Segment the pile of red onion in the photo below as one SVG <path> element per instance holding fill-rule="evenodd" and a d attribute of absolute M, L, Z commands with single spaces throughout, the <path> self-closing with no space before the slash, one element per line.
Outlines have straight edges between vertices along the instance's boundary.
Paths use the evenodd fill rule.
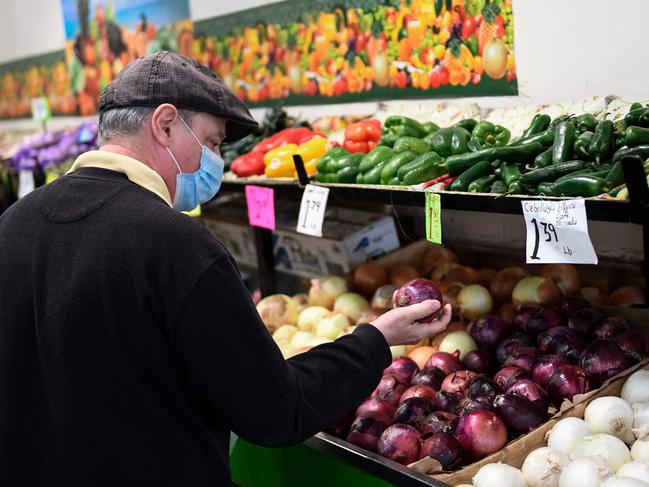
<path fill-rule="evenodd" d="M 327 431 L 355 444 L 406 465 L 428 456 L 439 461 L 445 470 L 453 470 L 498 451 L 511 439 L 529 432 L 547 420 L 550 405 L 559 408 L 564 400 L 588 392 L 647 356 L 649 351 L 649 338 L 627 320 L 619 317 L 607 317 L 578 297 L 564 296 L 555 307 L 523 307 L 515 313 L 510 323 L 498 315 L 485 315 L 473 321 L 468 328 L 479 349 L 466 354 L 461 361 L 458 353 L 437 352 L 432 354 L 421 371 L 412 359 L 404 357 L 396 358 L 384 372 L 384 376 L 370 398 L 361 404 L 354 414 L 342 419 Z M 405 284 L 395 295 L 394 306 L 406 306 L 427 299 L 439 299 L 427 280 L 417 279 Z"/>

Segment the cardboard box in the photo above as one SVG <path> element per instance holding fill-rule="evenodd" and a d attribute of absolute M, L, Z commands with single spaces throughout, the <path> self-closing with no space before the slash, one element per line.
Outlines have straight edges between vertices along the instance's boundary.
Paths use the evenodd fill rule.
<path fill-rule="evenodd" d="M 299 234 L 295 230 L 299 208 L 276 201 L 276 230 L 274 234 L 274 250 L 277 269 L 299 277 L 312 278 L 328 274 L 344 274 L 370 258 L 375 258 L 399 248 L 399 239 L 393 217 L 363 211 L 332 207 L 328 208 L 324 221 L 322 238 Z M 256 255 L 253 229 L 247 224 L 247 212 L 238 202 L 231 201 L 224 205 L 216 205 L 203 213 L 202 220 L 206 226 L 224 245 L 239 264 L 256 265 Z"/>

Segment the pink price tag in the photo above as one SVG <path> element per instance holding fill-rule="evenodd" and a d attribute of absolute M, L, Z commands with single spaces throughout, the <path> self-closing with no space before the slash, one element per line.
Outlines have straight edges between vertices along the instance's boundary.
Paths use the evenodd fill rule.
<path fill-rule="evenodd" d="M 245 189 L 248 211 L 249 225 L 264 228 L 275 231 L 274 191 L 272 188 L 266 188 L 257 186 L 247 185 Z"/>

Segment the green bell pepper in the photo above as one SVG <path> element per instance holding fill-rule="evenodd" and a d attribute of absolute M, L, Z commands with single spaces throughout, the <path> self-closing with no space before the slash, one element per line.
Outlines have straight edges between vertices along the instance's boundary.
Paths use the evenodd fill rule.
<path fill-rule="evenodd" d="M 484 149 L 486 147 L 483 147 L 481 143 L 476 139 L 470 139 L 467 144 L 469 151 L 474 152 Z"/>
<path fill-rule="evenodd" d="M 624 137 L 624 144 L 629 147 L 636 147 L 636 146 L 649 144 L 649 128 L 645 128 L 637 126 L 630 126 L 625 130 Z"/>
<path fill-rule="evenodd" d="M 590 155 L 589 148 L 591 142 L 594 134 L 590 131 L 586 131 L 579 135 L 576 139 L 573 146 L 573 153 L 577 158 L 584 159 L 590 159 Z"/>
<path fill-rule="evenodd" d="M 476 125 L 471 134 L 471 138 L 479 141 L 482 146 L 486 148 L 493 147 L 502 147 L 508 144 L 511 137 L 511 132 L 503 126 L 497 125 L 487 121 L 482 121 Z"/>
<path fill-rule="evenodd" d="M 589 154 L 594 158 L 596 162 L 609 162 L 613 155 L 615 148 L 614 133 L 614 125 L 612 121 L 608 120 L 604 120 L 598 123 L 589 146 Z"/>
<path fill-rule="evenodd" d="M 527 129 L 521 134 L 521 139 L 524 139 L 542 132 L 546 130 L 549 126 L 551 122 L 551 117 L 548 115 L 539 113 L 535 115 L 532 121 Z"/>
<path fill-rule="evenodd" d="M 382 135 L 378 143 L 377 142 L 377 146 L 385 146 L 392 147 L 396 141 L 397 140 L 401 137 L 395 133 L 390 131 L 386 132 L 388 133 Z"/>
<path fill-rule="evenodd" d="M 436 124 L 433 122 L 429 121 L 422 124 L 422 126 L 426 133 L 426 135 L 430 134 L 440 129 L 440 127 Z"/>
<path fill-rule="evenodd" d="M 343 168 L 333 175 L 334 180 L 329 182 L 340 183 L 346 183 L 348 184 L 355 183 L 357 175 L 359 174 L 358 167 L 349 166 Z"/>
<path fill-rule="evenodd" d="M 454 125 L 454 127 L 459 127 L 463 128 L 469 132 L 470 133 L 472 132 L 475 127 L 478 123 L 475 119 L 469 118 L 471 119 L 465 119 L 461 120 Z"/>
<path fill-rule="evenodd" d="M 431 151 L 431 147 L 423 140 L 418 138 L 412 137 L 401 137 L 394 143 L 393 148 L 395 153 L 399 153 L 409 151 L 418 154 L 422 154 Z"/>
<path fill-rule="evenodd" d="M 425 137 L 424 142 L 430 146 L 431 150 L 443 157 L 448 157 L 454 155 L 462 154 L 468 152 L 467 144 L 470 138 L 470 134 L 466 129 L 459 127 L 451 127 L 447 128 L 443 128 Z"/>
<path fill-rule="evenodd" d="M 359 172 L 363 174 L 367 173 L 374 168 L 378 164 L 383 161 L 387 160 L 394 156 L 395 152 L 392 148 L 384 146 L 377 146 L 368 153 L 364 155 L 361 162 L 359 166 Z"/>
<path fill-rule="evenodd" d="M 426 130 L 422 124 L 415 120 L 409 117 L 403 116 L 397 116 L 393 115 L 388 117 L 384 122 L 384 126 L 390 129 L 398 127 L 407 127 L 411 128 L 417 132 L 416 137 L 424 137 L 426 134 Z"/>
<path fill-rule="evenodd" d="M 630 108 L 629 112 L 627 114 L 624 118 L 627 126 L 649 127 L 649 105 L 645 106 L 639 103 L 633 103 Z"/>
<path fill-rule="evenodd" d="M 570 159 L 576 137 L 576 132 L 575 125 L 570 121 L 563 121 L 555 126 L 554 131 L 554 136 L 552 162 L 555 164 L 565 162 Z"/>
<path fill-rule="evenodd" d="M 328 172 L 328 165 L 330 161 L 338 159 L 342 157 L 350 154 L 347 150 L 342 147 L 334 147 L 326 153 L 318 160 L 316 164 L 316 168 L 318 173 L 324 173 Z"/>

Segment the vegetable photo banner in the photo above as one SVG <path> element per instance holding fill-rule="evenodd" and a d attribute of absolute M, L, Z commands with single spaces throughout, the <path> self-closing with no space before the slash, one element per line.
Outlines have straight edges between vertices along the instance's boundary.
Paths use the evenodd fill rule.
<path fill-rule="evenodd" d="M 514 95 L 518 93 L 513 44 L 513 17 L 511 0 L 288 0 L 194 23 L 194 57 L 217 73 L 251 106 L 266 106 L 283 99 L 289 104 L 320 104 L 382 99 Z"/>

